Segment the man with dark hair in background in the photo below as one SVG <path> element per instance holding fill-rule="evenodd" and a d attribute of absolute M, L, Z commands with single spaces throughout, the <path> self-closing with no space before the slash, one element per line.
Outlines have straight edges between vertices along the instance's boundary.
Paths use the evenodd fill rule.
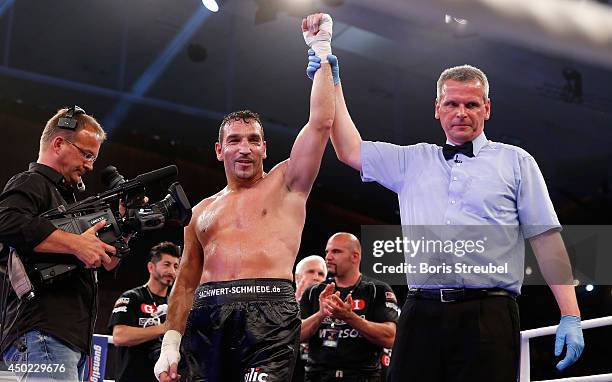
<path fill-rule="evenodd" d="M 80 235 L 59 230 L 49 220 L 38 216 L 61 205 L 65 206 L 76 201 L 75 189 L 83 189 L 82 176 L 92 169 L 106 135 L 98 122 L 77 106 L 60 109 L 47 123 L 41 136 L 38 160 L 30 165 L 28 170 L 14 176 L 9 180 L 0 196 L 0 242 L 15 249 L 17 257 L 31 270 L 34 264 L 46 263 L 78 265 L 75 269 L 44 284 L 35 284 L 34 294 L 26 294 L 20 299 L 11 291 L 6 302 L 6 316 L 2 330 L 1 353 L 10 370 L 23 380 L 82 380 L 86 356 L 90 349 L 97 309 L 97 277 L 95 268 L 102 266 L 111 270 L 120 260 L 108 256 L 116 252 L 115 248 L 101 241 L 95 233 L 107 224 L 102 220 Z"/>
<path fill-rule="evenodd" d="M 118 346 L 117 357 L 117 371 L 116 382 L 149 381 L 156 382 L 153 368 L 159 354 L 161 339 L 165 331 L 165 321 L 167 310 L 167 297 L 176 277 L 180 259 L 180 251 L 178 246 L 171 242 L 165 241 L 152 247 L 150 253 L 151 257 L 147 265 L 149 273 L 149 278 L 146 284 L 124 292 L 117 300 L 113 309 L 109 324 L 112 331 L 114 345 Z"/>

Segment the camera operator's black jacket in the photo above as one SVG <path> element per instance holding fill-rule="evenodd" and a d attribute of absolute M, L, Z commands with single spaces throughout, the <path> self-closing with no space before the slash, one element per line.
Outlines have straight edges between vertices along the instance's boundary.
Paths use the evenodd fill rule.
<path fill-rule="evenodd" d="M 30 300 L 19 301 L 13 292 L 9 294 L 6 309 L 5 325 L 0 346 L 2 353 L 21 335 L 33 329 L 37 329 L 59 339 L 76 350 L 89 353 L 91 338 L 97 309 L 95 277 L 92 269 L 78 268 L 48 285 L 35 285 L 35 297 Z M 17 174 L 9 180 L 0 196 L 0 243 L 15 248 L 26 267 L 33 262 L 46 262 L 62 264 L 82 264 L 74 255 L 34 253 L 32 249 L 42 242 L 56 229 L 49 220 L 37 216 L 59 206 L 75 202 L 74 192 L 60 173 L 45 165 L 37 163 L 31 163 L 28 171 Z"/>

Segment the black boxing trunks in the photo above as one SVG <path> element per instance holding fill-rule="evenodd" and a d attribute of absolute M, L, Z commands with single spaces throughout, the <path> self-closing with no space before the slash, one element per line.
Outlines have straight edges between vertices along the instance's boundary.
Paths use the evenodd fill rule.
<path fill-rule="evenodd" d="M 182 341 L 182 349 L 188 365 L 187 381 L 224 382 L 284 382 L 290 380 L 298 353 L 301 321 L 293 287 L 290 281 L 281 279 L 242 279 L 238 280 L 206 283 L 198 287 L 195 294 L 193 307 L 187 320 L 185 334 Z"/>

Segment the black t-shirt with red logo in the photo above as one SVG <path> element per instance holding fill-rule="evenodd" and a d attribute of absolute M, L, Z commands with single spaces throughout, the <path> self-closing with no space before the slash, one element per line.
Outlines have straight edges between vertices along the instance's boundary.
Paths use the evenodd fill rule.
<path fill-rule="evenodd" d="M 330 370 L 361 371 L 365 372 L 370 371 L 375 372 L 381 370 L 381 362 L 383 347 L 370 342 L 355 329 L 341 320 L 325 318 L 319 328 L 308 341 L 309 349 L 306 372 L 316 372 Z M 335 288 L 340 292 L 340 296 L 343 302 L 351 291 L 353 302 L 353 312 L 369 321 L 378 323 L 389 322 L 397 322 L 399 315 L 399 309 L 395 295 L 389 285 L 363 275 L 357 285 L 347 288 Z M 327 284 L 316 284 L 306 289 L 300 302 L 302 320 L 307 318 L 319 311 L 319 296 Z"/>
<path fill-rule="evenodd" d="M 125 292 L 118 298 L 114 306 L 109 325 L 110 331 L 116 325 L 124 325 L 142 328 L 162 324 L 166 320 L 167 298 L 152 294 L 144 285 Z M 119 382 L 149 381 L 156 382 L 153 369 L 158 357 L 161 344 L 161 338 L 133 346 L 117 346 L 117 372 L 115 380 Z"/>
<path fill-rule="evenodd" d="M 383 382 L 387 381 L 387 377 L 391 359 L 391 355 L 392 351 L 391 349 L 387 349 L 385 348 L 381 357 L 381 370 L 382 368 L 381 382 Z"/>

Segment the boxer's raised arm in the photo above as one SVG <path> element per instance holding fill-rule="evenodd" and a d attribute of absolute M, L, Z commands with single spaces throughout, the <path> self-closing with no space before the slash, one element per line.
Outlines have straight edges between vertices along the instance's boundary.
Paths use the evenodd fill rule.
<path fill-rule="evenodd" d="M 352 120 L 345 102 L 339 72 L 339 64 L 336 56 L 331 55 L 327 57 L 330 64 L 335 87 L 335 113 L 333 125 L 331 132 L 331 138 L 334 149 L 339 160 L 361 172 L 361 146 L 362 140 L 358 130 Z M 308 51 L 309 57 L 309 61 L 306 72 L 308 77 L 313 79 L 315 74 L 321 69 L 321 60 L 312 49 Z"/>
<path fill-rule="evenodd" d="M 311 91 L 309 120 L 298 135 L 292 148 L 287 170 L 285 174 L 285 183 L 290 191 L 309 193 L 319 170 L 323 154 L 328 141 L 335 111 L 335 106 L 333 82 L 329 63 L 323 63 L 321 69 L 316 73 Z M 310 38 L 319 40 L 312 40 L 312 44 L 321 43 L 324 36 L 329 43 L 331 39 L 331 18 L 327 15 L 319 14 L 310 16 L 302 22 L 302 29 L 307 43 Z"/>

